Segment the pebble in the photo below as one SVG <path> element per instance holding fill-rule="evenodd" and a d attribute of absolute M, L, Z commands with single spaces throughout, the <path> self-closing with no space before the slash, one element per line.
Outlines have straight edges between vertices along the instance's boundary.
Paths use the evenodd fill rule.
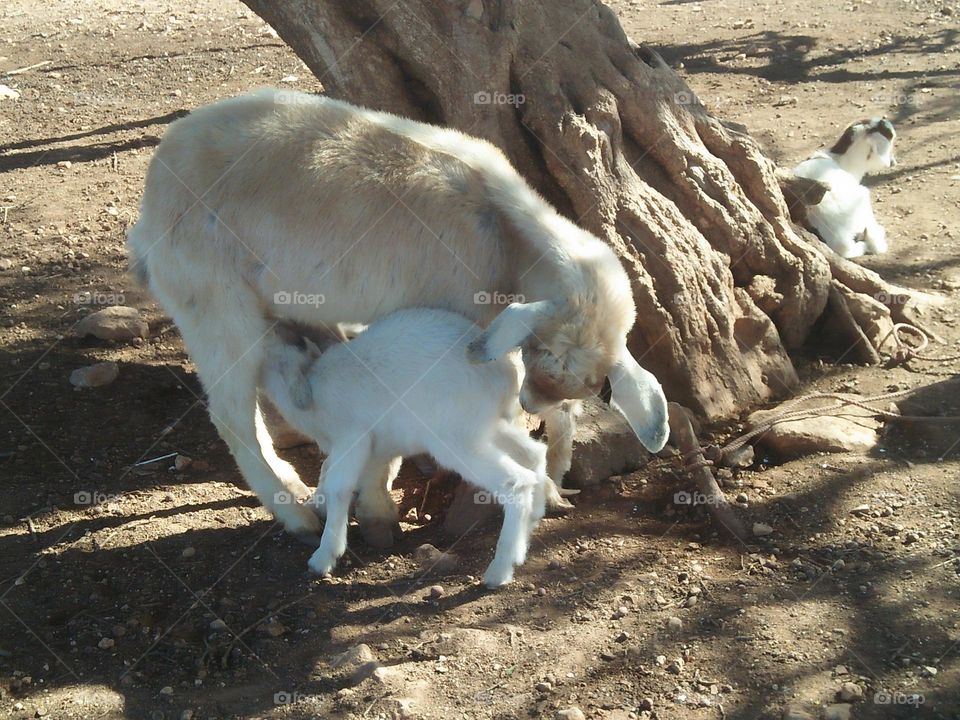
<path fill-rule="evenodd" d="M 13 261 L 9 258 L 0 258 L 0 270 L 6 270 L 10 269 L 13 265 Z"/>
<path fill-rule="evenodd" d="M 575 706 L 570 707 L 558 710 L 555 715 L 555 720 L 586 720 L 584 713 L 579 707 Z"/>
<path fill-rule="evenodd" d="M 683 671 L 684 665 L 684 660 L 678 657 L 669 663 L 666 668 L 667 672 L 674 674 L 679 674 Z"/>
<path fill-rule="evenodd" d="M 182 550 L 181 556 L 185 558 L 189 558 L 193 557 L 196 553 L 196 549 L 191 546 L 188 546 Z"/>
<path fill-rule="evenodd" d="M 918 533 L 913 531 L 906 533 L 902 541 L 904 545 L 912 544 L 919 541 L 920 537 Z"/>
<path fill-rule="evenodd" d="M 681 631 L 683 627 L 683 623 L 680 617 L 672 616 L 667 619 L 667 629 L 673 632 L 677 632 Z"/>
<path fill-rule="evenodd" d="M 925 677 L 931 677 L 929 678 L 935 677 L 938 673 L 938 668 L 931 666 L 924 666 L 921 671 L 921 674 Z"/>
<path fill-rule="evenodd" d="M 69 380 L 72 385 L 79 388 L 90 388 L 104 386 L 110 384 L 118 377 L 119 371 L 119 367 L 117 363 L 110 361 L 97 363 L 88 366 L 75 369 L 71 374 Z"/>
<path fill-rule="evenodd" d="M 773 529 L 770 525 L 763 523 L 753 523 L 752 531 L 754 536 L 761 537 L 769 535 L 773 533 Z"/>
<path fill-rule="evenodd" d="M 444 588 L 440 585 L 433 585 L 429 587 L 427 594 L 427 599 L 433 600 L 437 600 L 441 598 L 445 593 Z"/>
<path fill-rule="evenodd" d="M 223 619 L 217 618 L 211 622 L 209 626 L 211 630 L 216 631 L 221 631 L 226 629 L 227 625 Z"/>
<path fill-rule="evenodd" d="M 839 693 L 840 700 L 844 702 L 855 702 L 863 699 L 864 691 L 862 687 L 855 683 L 851 682 L 846 682 L 841 685 Z"/>
<path fill-rule="evenodd" d="M 115 645 L 115 640 L 111 638 L 107 637 L 102 637 L 98 643 L 98 648 L 105 650 L 113 648 Z"/>
<path fill-rule="evenodd" d="M 193 462 L 192 458 L 185 455 L 178 454 L 174 460 L 174 467 L 176 471 L 180 472 L 184 470 L 190 466 Z"/>
<path fill-rule="evenodd" d="M 654 703 L 652 698 L 646 697 L 641 699 L 639 703 L 639 709 L 642 711 L 652 711 L 654 707 Z"/>
<path fill-rule="evenodd" d="M 160 695 L 167 696 L 172 696 L 174 692 L 172 686 L 164 686 L 160 691 Z"/>
<path fill-rule="evenodd" d="M 551 692 L 553 688 L 550 682 L 540 681 L 535 684 L 534 689 L 538 692 L 544 694 Z"/>
<path fill-rule="evenodd" d="M 621 606 L 617 608 L 614 617 L 618 619 L 626 616 L 629 614 L 629 610 L 626 606 Z"/>
<path fill-rule="evenodd" d="M 5 100 L 18 100 L 20 97 L 20 93 L 6 85 L 0 84 L 0 101 Z"/>

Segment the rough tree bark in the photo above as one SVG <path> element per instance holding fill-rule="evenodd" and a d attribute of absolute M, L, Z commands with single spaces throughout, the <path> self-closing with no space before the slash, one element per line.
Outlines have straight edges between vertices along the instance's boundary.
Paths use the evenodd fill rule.
<path fill-rule="evenodd" d="M 791 392 L 798 380 L 787 351 L 801 345 L 832 294 L 859 292 L 893 299 L 889 306 L 903 313 L 902 290 L 888 287 L 875 275 L 834 256 L 794 226 L 775 168 L 743 129 L 712 117 L 678 76 L 655 53 L 628 40 L 613 11 L 596 0 L 554 0 L 548 3 L 512 0 L 245 0 L 299 55 L 332 96 L 428 122 L 452 126 L 497 144 L 535 188 L 575 221 L 607 240 L 619 255 L 632 280 L 639 320 L 629 340 L 636 357 L 662 380 L 669 397 L 713 419 Z"/>

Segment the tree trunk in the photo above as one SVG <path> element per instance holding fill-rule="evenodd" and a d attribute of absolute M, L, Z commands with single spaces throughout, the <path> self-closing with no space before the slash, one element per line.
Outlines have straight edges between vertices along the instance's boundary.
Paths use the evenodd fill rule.
<path fill-rule="evenodd" d="M 554 0 L 550 3 L 498 0 L 244 0 L 297 52 L 332 96 L 428 122 L 451 126 L 499 145 L 529 182 L 562 212 L 612 245 L 631 277 L 639 319 L 630 338 L 631 351 L 661 380 L 669 397 L 713 419 L 791 392 L 798 380 L 787 350 L 799 347 L 826 307 L 836 267 L 859 282 L 858 292 L 895 294 L 876 275 L 841 260 L 794 226 L 774 167 L 744 130 L 710 116 L 682 80 L 655 53 L 629 41 L 612 10 L 595 0 Z"/>

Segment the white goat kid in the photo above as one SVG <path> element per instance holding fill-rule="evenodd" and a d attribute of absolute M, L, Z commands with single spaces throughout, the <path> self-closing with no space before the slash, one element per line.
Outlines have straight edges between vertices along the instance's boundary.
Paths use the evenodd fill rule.
<path fill-rule="evenodd" d="M 895 166 L 893 147 L 896 135 L 893 126 L 887 119 L 874 119 L 852 123 L 830 149 L 819 151 L 794 169 L 795 175 L 823 182 L 828 189 L 820 203 L 806 207 L 808 220 L 823 241 L 836 252 L 846 258 L 855 258 L 867 253 L 874 254 L 885 253 L 888 248 L 885 229 L 877 222 L 872 209 L 869 190 L 861 184 L 863 175 Z"/>
<path fill-rule="evenodd" d="M 615 402 L 648 450 L 660 450 L 668 435 L 666 401 L 661 386 L 628 352 L 625 341 L 636 315 L 629 278 L 612 250 L 601 240 L 562 217 L 525 183 L 495 146 L 453 130 L 436 127 L 327 98 L 286 91 L 266 90 L 203 107 L 172 124 L 154 154 L 147 176 L 140 217 L 127 238 L 133 269 L 177 323 L 208 397 L 210 415 L 251 488 L 290 532 L 309 536 L 320 530 L 319 518 L 302 504 L 277 504 L 273 498 L 283 490 L 303 499 L 310 493 L 291 466 L 276 455 L 257 406 L 257 379 L 271 317 L 317 328 L 348 322 L 367 324 L 395 310 L 411 307 L 440 307 L 455 311 L 488 328 L 470 345 L 470 357 L 477 362 L 492 361 L 521 346 L 525 371 L 520 400 L 531 413 L 594 394 L 609 375 Z M 380 469 L 385 482 L 366 483 L 357 500 L 357 521 L 393 526 L 396 510 L 386 490 L 392 468 Z"/>
<path fill-rule="evenodd" d="M 353 494 L 367 482 L 379 482 L 380 471 L 397 457 L 429 452 L 440 465 L 455 471 L 503 505 L 504 520 L 495 556 L 483 579 L 487 587 L 497 587 L 512 580 L 514 566 L 525 561 L 531 531 L 544 514 L 547 497 L 557 493 L 546 472 L 546 447 L 528 436 L 515 422 L 518 407 L 518 374 L 510 357 L 479 365 L 467 361 L 467 345 L 481 334 L 481 329 L 462 316 L 443 310 L 414 309 L 395 312 L 377 321 L 349 343 L 336 344 L 321 352 L 313 345 L 297 346 L 272 330 L 266 338 L 262 390 L 296 428 L 315 439 L 327 456 L 312 503 L 325 507 L 326 521 L 320 545 L 309 561 L 309 569 L 321 575 L 331 572 L 346 549 L 348 517 Z"/>

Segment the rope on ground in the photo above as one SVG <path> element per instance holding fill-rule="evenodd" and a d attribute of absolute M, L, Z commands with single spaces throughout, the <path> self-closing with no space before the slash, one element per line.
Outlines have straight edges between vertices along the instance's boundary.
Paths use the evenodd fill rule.
<path fill-rule="evenodd" d="M 888 338 L 892 338 L 896 348 L 892 356 L 893 360 L 899 364 L 912 360 L 931 362 L 950 362 L 960 360 L 960 355 L 937 357 L 931 357 L 921 353 L 929 344 L 928 335 L 921 329 L 908 323 L 895 323 L 891 329 L 877 345 L 881 348 Z M 918 339 L 918 344 L 912 345 L 905 341 L 905 336 L 911 336 Z"/>

